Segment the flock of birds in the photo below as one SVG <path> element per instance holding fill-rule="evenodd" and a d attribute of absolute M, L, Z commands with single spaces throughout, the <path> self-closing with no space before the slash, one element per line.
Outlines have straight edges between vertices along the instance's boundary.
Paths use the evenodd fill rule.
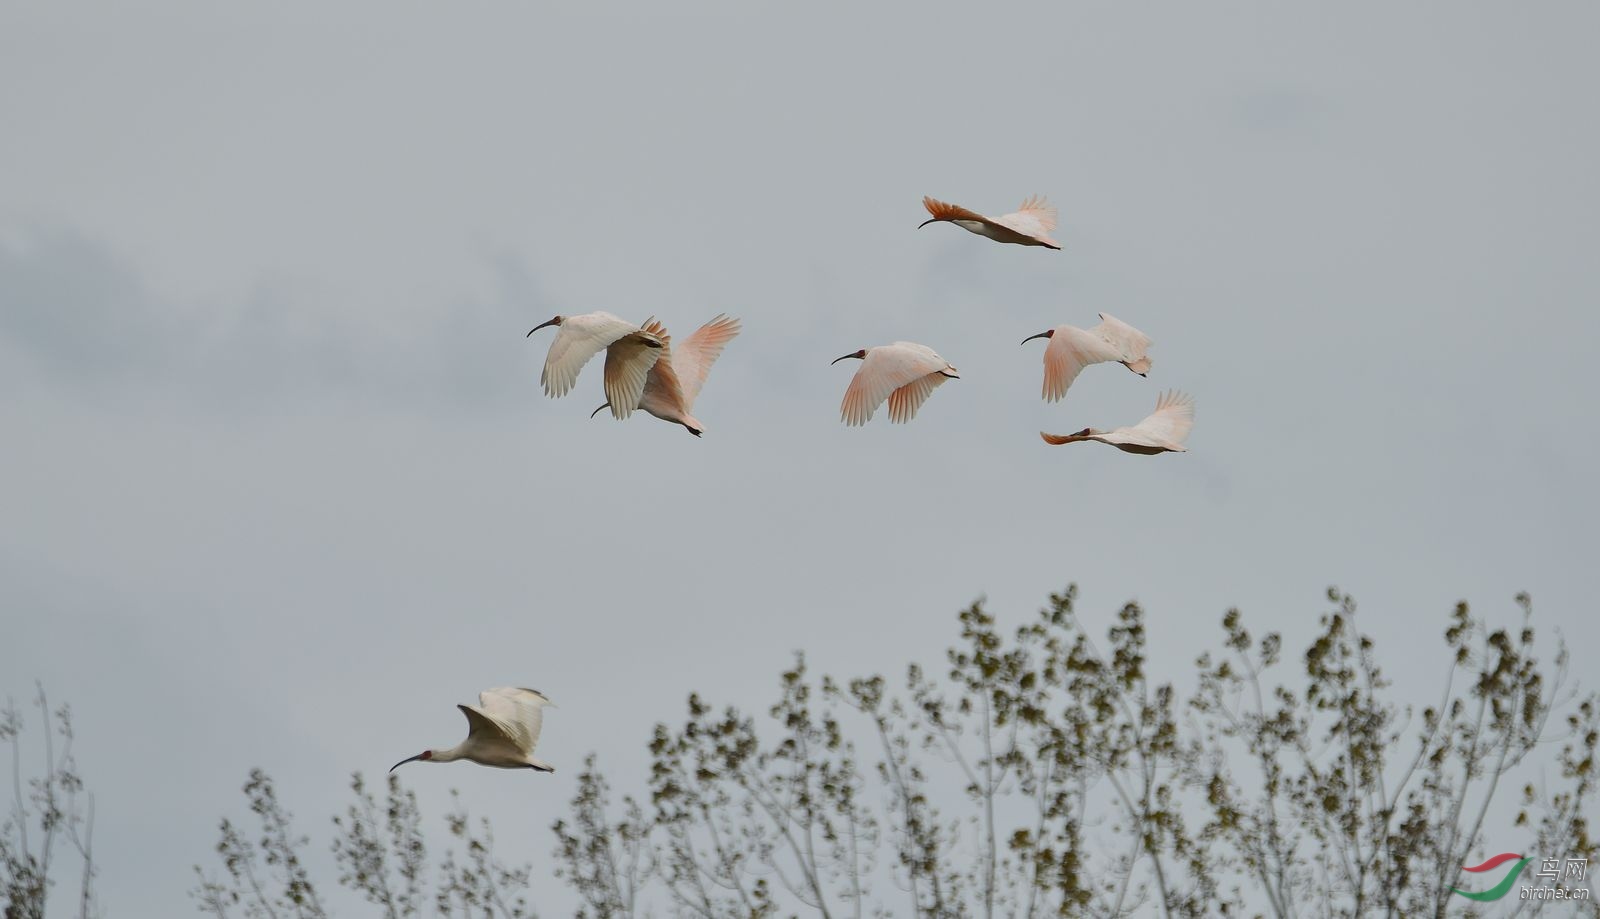
<path fill-rule="evenodd" d="M 636 409 L 683 427 L 698 438 L 706 429 L 691 411 L 712 365 L 740 330 L 739 320 L 720 314 L 677 344 L 654 317 L 637 326 L 605 311 L 571 316 L 558 315 L 530 330 L 528 335 L 551 325 L 559 329 L 546 358 L 540 379 L 547 397 L 561 397 L 571 392 L 583 367 L 602 350 L 606 352 L 603 386 L 606 399 L 592 414 L 608 408 L 615 419 L 627 419 Z M 887 399 L 891 423 L 909 422 L 934 390 L 947 380 L 960 378 L 955 367 L 926 345 L 903 341 L 855 351 L 832 361 L 862 360 L 843 397 L 840 420 L 851 426 L 864 425 Z M 458 705 L 470 724 L 468 737 L 455 747 L 428 750 L 395 764 L 465 760 L 488 766 L 553 772 L 555 768 L 533 756 L 549 699 L 532 688 L 500 687 L 481 692 L 478 706 Z M 1133 326 L 1102 312 L 1099 323 L 1088 330 L 1065 324 L 1023 339 L 1046 338 L 1042 398 L 1058 402 L 1086 366 L 1116 361 L 1141 376 L 1149 374 L 1151 339 Z M 1194 419 L 1194 400 L 1181 392 L 1160 394 L 1154 412 L 1136 424 L 1107 430 L 1089 428 L 1067 435 L 1040 433 L 1050 445 L 1096 440 L 1135 455 L 1182 451 Z M 920 226 L 944 221 L 998 242 L 1061 249 L 1048 235 L 1057 225 L 1057 211 L 1041 197 L 1028 197 L 1016 212 L 993 218 L 925 196 L 923 203 L 931 217 Z"/>

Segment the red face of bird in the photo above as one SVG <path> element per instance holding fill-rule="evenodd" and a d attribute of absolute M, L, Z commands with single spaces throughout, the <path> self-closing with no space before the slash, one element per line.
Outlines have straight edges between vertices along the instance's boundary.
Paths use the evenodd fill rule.
<path fill-rule="evenodd" d="M 829 363 L 835 364 L 839 361 L 852 358 L 857 359 L 865 359 L 868 352 L 864 349 L 842 356 Z"/>
<path fill-rule="evenodd" d="M 412 761 L 426 761 L 431 760 L 434 754 L 432 750 L 426 750 L 415 756 L 403 760 L 395 764 L 389 771 L 391 772 L 399 766 Z"/>
<path fill-rule="evenodd" d="M 530 337 L 536 331 L 542 328 L 553 325 L 558 326 L 562 323 L 565 317 L 558 315 L 551 319 L 534 327 L 525 337 Z"/>
<path fill-rule="evenodd" d="M 1052 338 L 1056 330 L 1052 329 L 1025 338 L 1022 343 L 1024 344 L 1028 341 L 1039 338 Z"/>

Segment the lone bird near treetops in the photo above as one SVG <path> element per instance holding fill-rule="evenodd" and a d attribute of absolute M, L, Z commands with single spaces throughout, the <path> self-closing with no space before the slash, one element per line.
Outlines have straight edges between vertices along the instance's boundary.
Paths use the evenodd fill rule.
<path fill-rule="evenodd" d="M 948 379 L 959 379 L 957 370 L 934 351 L 924 345 L 906 342 L 860 350 L 837 358 L 832 363 L 850 358 L 861 359 L 863 363 L 848 387 L 841 406 L 841 418 L 848 426 L 864 425 L 878 407 L 887 397 L 891 422 L 902 423 L 911 420 L 932 391 Z"/>
<path fill-rule="evenodd" d="M 572 388 L 582 367 L 603 348 L 607 353 L 604 377 L 604 390 L 613 415 L 620 419 L 628 417 L 639 403 L 648 374 L 660 355 L 663 343 L 657 336 L 605 311 L 574 316 L 558 316 L 533 328 L 527 335 L 549 325 L 559 326 L 559 332 L 548 353 L 541 377 L 545 393 L 552 398 L 566 395 Z"/>
<path fill-rule="evenodd" d="M 1088 331 L 1066 324 L 1024 339 L 1023 343 L 1041 337 L 1050 339 L 1043 356 L 1044 369 L 1043 398 L 1052 402 L 1060 400 L 1083 368 L 1094 363 L 1117 361 L 1142 376 L 1146 375 L 1153 361 L 1145 355 L 1152 341 L 1140 331 L 1108 314 L 1100 313 L 1101 323 Z"/>
<path fill-rule="evenodd" d="M 1024 200 L 1018 211 L 995 218 L 987 217 L 957 205 L 949 204 L 925 195 L 923 204 L 932 217 L 917 228 L 936 222 L 951 222 L 973 233 L 1004 243 L 1045 247 L 1058 250 L 1062 247 L 1047 235 L 1057 226 L 1057 209 L 1048 203 L 1043 196 L 1032 196 Z"/>
<path fill-rule="evenodd" d="M 645 325 L 643 331 L 656 336 L 663 344 L 660 357 L 650 369 L 637 407 L 662 420 L 682 425 L 690 433 L 698 437 L 704 432 L 704 425 L 690 414 L 693 404 L 707 377 L 710 367 L 720 355 L 726 344 L 740 333 L 740 321 L 720 314 L 675 346 L 661 323 L 652 321 Z M 608 402 L 597 408 L 590 417 L 612 404 Z"/>
<path fill-rule="evenodd" d="M 527 688 L 500 687 L 480 692 L 479 706 L 457 705 L 469 722 L 469 736 L 461 743 L 448 749 L 428 750 L 395 764 L 390 771 L 409 761 L 448 762 L 463 759 L 486 766 L 511 769 L 528 768 L 543 772 L 554 772 L 554 767 L 533 757 L 542 726 L 542 708 L 552 704 L 541 692 Z"/>
<path fill-rule="evenodd" d="M 1087 428 L 1070 435 L 1055 435 L 1041 432 L 1041 436 L 1048 444 L 1057 445 L 1089 440 L 1110 444 L 1125 452 L 1148 455 L 1170 452 L 1187 452 L 1183 444 L 1193 424 L 1194 412 L 1194 401 L 1192 397 L 1179 392 L 1168 392 L 1159 397 L 1155 411 L 1136 425 L 1105 431 Z"/>

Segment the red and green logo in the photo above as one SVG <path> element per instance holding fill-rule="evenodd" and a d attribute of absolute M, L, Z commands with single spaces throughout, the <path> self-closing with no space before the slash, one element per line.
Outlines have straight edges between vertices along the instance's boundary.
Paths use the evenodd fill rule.
<path fill-rule="evenodd" d="M 1453 892 L 1476 901 L 1493 901 L 1504 897 L 1511 889 L 1525 866 L 1534 859 L 1512 853 L 1501 853 L 1476 866 L 1464 867 L 1464 871 L 1476 873 L 1490 871 L 1514 859 L 1516 863 L 1494 887 L 1480 892 L 1474 892 L 1452 887 Z"/>

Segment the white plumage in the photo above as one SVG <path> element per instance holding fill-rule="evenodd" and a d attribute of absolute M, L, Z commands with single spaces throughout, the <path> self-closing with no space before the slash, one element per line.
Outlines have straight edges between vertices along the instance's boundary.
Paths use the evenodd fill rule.
<path fill-rule="evenodd" d="M 1047 235 L 1057 227 L 1057 209 L 1043 197 L 1035 195 L 1025 199 L 1017 211 L 992 218 L 963 207 L 925 196 L 922 202 L 932 218 L 918 227 L 935 222 L 951 222 L 973 233 L 999 242 L 1060 249 L 1060 244 Z"/>
<path fill-rule="evenodd" d="M 956 369 L 928 346 L 907 342 L 896 343 L 862 350 L 837 358 L 833 363 L 850 358 L 862 359 L 863 363 L 851 381 L 841 405 L 841 419 L 850 426 L 864 425 L 886 398 L 890 401 L 890 422 L 903 423 L 911 420 L 932 392 L 947 379 L 959 378 Z"/>
<path fill-rule="evenodd" d="M 628 417 L 639 402 L 649 371 L 659 357 L 662 341 L 655 335 L 610 313 L 597 312 L 574 316 L 557 316 L 531 330 L 528 335 L 546 326 L 557 325 L 559 331 L 548 352 L 540 379 L 546 395 L 554 398 L 564 396 L 572 389 L 583 366 L 603 349 L 607 352 L 604 387 L 613 415 L 619 419 Z"/>
<path fill-rule="evenodd" d="M 1056 445 L 1091 440 L 1109 444 L 1125 452 L 1150 455 L 1166 452 L 1186 452 L 1185 441 L 1193 425 L 1194 413 L 1194 398 L 1175 391 L 1162 394 L 1158 399 L 1155 411 L 1137 424 L 1105 431 L 1089 428 L 1070 435 L 1055 435 L 1041 432 L 1041 437 L 1049 444 Z"/>
<path fill-rule="evenodd" d="M 410 761 L 447 762 L 462 759 L 497 768 L 529 768 L 544 772 L 554 772 L 554 767 L 535 758 L 533 754 L 541 733 L 543 708 L 552 705 L 544 695 L 536 690 L 514 687 L 499 687 L 480 692 L 478 706 L 457 705 L 469 723 L 469 736 L 455 747 L 437 750 L 431 749 L 397 763 L 390 770 Z"/>
<path fill-rule="evenodd" d="M 647 321 L 643 330 L 656 336 L 663 344 L 659 358 L 649 370 L 637 407 L 660 419 L 681 425 L 697 437 L 704 433 L 704 425 L 692 415 L 693 405 L 708 376 L 710 368 L 720 355 L 728 342 L 740 333 L 740 321 L 720 314 L 681 341 L 675 342 L 660 322 Z M 591 417 L 612 404 L 608 401 L 595 410 Z"/>
<path fill-rule="evenodd" d="M 1029 337 L 1023 343 L 1041 337 L 1049 338 L 1049 342 L 1043 354 L 1044 374 L 1042 397 L 1051 402 L 1060 400 L 1081 371 L 1091 364 L 1105 362 L 1121 362 L 1133 372 L 1145 375 L 1153 363 L 1146 353 L 1152 341 L 1144 333 L 1108 314 L 1100 313 L 1101 322 L 1090 330 L 1063 325 Z"/>

